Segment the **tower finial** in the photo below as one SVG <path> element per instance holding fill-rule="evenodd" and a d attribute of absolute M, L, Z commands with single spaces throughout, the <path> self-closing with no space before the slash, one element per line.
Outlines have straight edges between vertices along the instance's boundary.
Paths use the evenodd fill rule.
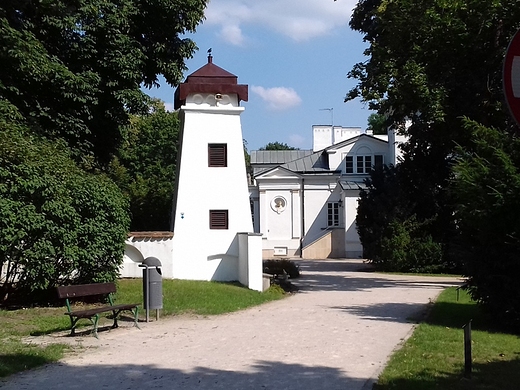
<path fill-rule="evenodd" d="M 208 54 L 208 63 L 212 63 L 212 48 L 209 48 L 207 52 Z"/>

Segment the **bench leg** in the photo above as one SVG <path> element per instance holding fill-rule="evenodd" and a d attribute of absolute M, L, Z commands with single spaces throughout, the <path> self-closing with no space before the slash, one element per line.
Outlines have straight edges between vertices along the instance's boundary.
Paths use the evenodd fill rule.
<path fill-rule="evenodd" d="M 139 329 L 141 329 L 138 324 L 138 307 L 135 307 L 134 311 L 133 309 L 134 319 L 134 326 L 138 328 Z"/>
<path fill-rule="evenodd" d="M 112 311 L 113 315 L 113 319 L 114 321 L 112 326 L 113 330 L 114 328 L 118 328 L 118 324 L 117 319 L 120 312 L 121 311 Z"/>
<path fill-rule="evenodd" d="M 79 319 L 80 318 L 73 319 L 72 315 L 71 317 L 70 315 L 69 317 L 71 321 L 71 331 L 70 336 L 75 336 L 75 331 L 77 323 L 77 322 Z"/>
<path fill-rule="evenodd" d="M 94 322 L 94 336 L 98 339 L 99 339 L 97 331 L 98 326 L 99 316 L 98 314 L 95 314 L 93 324 Z M 92 319 L 91 320 L 92 322 Z"/>
<path fill-rule="evenodd" d="M 130 311 L 134 316 L 134 324 L 133 326 L 139 328 L 137 329 L 141 329 L 138 324 L 138 307 L 134 308 L 136 309 L 124 309 Z M 120 311 L 113 311 L 113 315 L 114 321 L 112 328 L 116 328 L 118 327 L 117 318 L 122 310 L 118 310 Z"/>

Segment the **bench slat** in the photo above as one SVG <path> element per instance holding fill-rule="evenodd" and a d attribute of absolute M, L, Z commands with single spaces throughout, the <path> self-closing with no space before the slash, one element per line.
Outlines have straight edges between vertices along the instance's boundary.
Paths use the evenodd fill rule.
<path fill-rule="evenodd" d="M 108 306 L 98 307 L 85 310 L 81 310 L 64 313 L 68 315 L 80 318 L 89 318 L 99 313 L 106 312 L 114 311 L 129 310 L 136 308 L 139 304 L 118 304 L 120 305 Z"/>
<path fill-rule="evenodd" d="M 57 287 L 58 296 L 63 299 L 66 298 L 71 298 L 114 293 L 116 292 L 116 288 L 115 283 L 96 283 L 98 284 L 75 285 L 69 286 L 65 286 Z"/>

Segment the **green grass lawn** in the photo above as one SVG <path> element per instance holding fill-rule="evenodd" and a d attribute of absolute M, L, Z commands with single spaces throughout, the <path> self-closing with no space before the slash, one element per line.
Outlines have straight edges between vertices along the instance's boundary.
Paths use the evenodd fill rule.
<path fill-rule="evenodd" d="M 434 305 L 427 320 L 419 325 L 401 349 L 393 355 L 374 389 L 379 390 L 397 389 L 402 390 L 427 390 L 431 389 L 454 390 L 499 390 L 520 388 L 520 337 L 513 335 L 493 332 L 489 330 L 476 305 L 465 292 L 461 291 L 460 300 L 456 301 L 456 288 L 449 288 L 442 293 Z M 463 325 L 472 319 L 472 345 L 473 371 L 471 379 L 464 378 Z"/>
<path fill-rule="evenodd" d="M 70 319 L 64 315 L 66 308 L 64 307 L 32 308 L 16 310 L 0 310 L 0 377 L 4 377 L 20 371 L 32 368 L 61 359 L 68 346 L 61 344 L 55 344 L 44 346 L 28 345 L 22 342 L 22 337 L 46 334 L 70 329 Z M 275 286 L 262 293 L 233 284 L 197 281 L 171 280 L 163 280 L 163 309 L 160 316 L 179 314 L 211 315 L 232 312 L 284 297 L 284 291 Z M 118 281 L 117 303 L 139 303 L 142 308 L 142 279 L 126 279 Z M 111 324 L 113 320 L 102 318 L 100 322 L 100 327 Z M 91 327 L 89 320 L 82 320 L 81 324 Z M 140 309 L 140 320 L 145 318 L 145 311 Z M 150 318 L 154 318 L 155 310 L 153 310 Z"/>

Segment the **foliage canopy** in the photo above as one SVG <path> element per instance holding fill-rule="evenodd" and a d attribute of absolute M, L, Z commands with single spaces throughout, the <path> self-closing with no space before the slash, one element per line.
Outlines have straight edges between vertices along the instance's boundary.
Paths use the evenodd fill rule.
<path fill-rule="evenodd" d="M 108 281 L 117 277 L 129 224 L 127 200 L 117 186 L 104 175 L 124 140 L 146 135 L 140 151 L 123 147 L 121 158 L 128 163 L 128 186 L 135 197 L 146 195 L 139 181 L 140 173 L 158 181 L 172 165 L 149 162 L 150 153 L 162 153 L 162 143 L 151 144 L 150 129 L 135 131 L 129 121 L 136 115 L 147 115 L 151 99 L 140 89 L 158 85 L 158 76 L 162 75 L 173 86 L 180 81 L 186 68 L 184 60 L 193 56 L 196 46 L 185 34 L 194 31 L 203 18 L 207 0 L 59 0 L 23 1 L 5 0 L 0 5 L 0 263 L 7 271 L 1 282 L 1 301 L 10 295 L 15 286 L 19 292 L 41 292 L 57 284 Z M 159 196 L 163 187 L 145 189 Z"/>
<path fill-rule="evenodd" d="M 33 131 L 52 139 L 64 139 L 72 150 L 77 161 L 85 163 L 106 165 L 121 141 L 121 126 L 127 125 L 130 113 L 145 113 L 148 97 L 140 90 L 141 85 L 150 87 L 158 84 L 158 75 L 162 73 L 169 84 L 176 85 L 181 79 L 185 68 L 184 59 L 191 58 L 196 49 L 195 42 L 181 35 L 194 30 L 202 19 L 207 0 L 120 0 L 116 1 L 94 0 L 78 0 L 73 2 L 61 0 L 25 1 L 4 0 L 0 7 L 0 98 L 6 99 L 17 108 Z"/>
<path fill-rule="evenodd" d="M 359 97 L 380 114 L 386 116 L 396 129 L 410 138 L 403 148 L 403 161 L 397 168 L 380 177 L 373 172 L 368 192 L 361 197 L 358 217 L 359 231 L 367 254 L 377 261 L 401 265 L 402 253 L 413 254 L 412 248 L 422 248 L 428 264 L 453 265 L 459 263 L 468 277 L 473 296 L 509 322 L 520 319 L 520 302 L 512 280 L 520 278 L 520 271 L 512 259 L 520 254 L 514 243 L 520 227 L 510 221 L 516 218 L 516 200 L 509 194 L 516 191 L 517 172 L 520 164 L 516 153 L 518 128 L 508 114 L 502 92 L 502 63 L 509 41 L 520 26 L 520 9 L 516 0 L 475 0 L 467 1 L 425 0 L 359 0 L 350 23 L 353 29 L 361 32 L 369 46 L 365 53 L 370 59 L 354 66 L 348 76 L 358 80 L 358 84 L 347 94 L 346 100 Z M 380 210 L 378 216 L 370 212 L 371 207 Z M 388 195 L 379 206 L 374 203 Z"/>
<path fill-rule="evenodd" d="M 131 118 L 130 125 L 126 128 L 124 140 L 118 152 L 118 157 L 113 160 L 110 167 L 111 176 L 118 185 L 129 198 L 131 215 L 131 231 L 169 230 L 174 186 L 175 182 L 179 125 L 177 113 L 166 111 L 163 102 L 156 100 L 150 106 L 149 113 L 145 115 L 136 115 Z"/>
<path fill-rule="evenodd" d="M 277 141 L 275 142 L 270 142 L 264 146 L 259 149 L 260 150 L 274 150 L 272 151 L 281 150 L 298 150 L 298 148 L 287 145 L 287 143 L 281 143 Z"/>
<path fill-rule="evenodd" d="M 0 118 L 0 266 L 5 267 L 0 290 L 0 302 L 11 298 L 10 293 L 26 294 L 39 293 L 32 298 L 43 300 L 49 297 L 41 293 L 58 284 L 97 282 L 115 280 L 122 257 L 129 221 L 126 201 L 115 184 L 104 176 L 87 173 L 76 166 L 61 143 L 50 142 L 30 133 L 27 128 L 12 122 L 8 123 Z M 7 106 L 4 102 L 0 102 L 3 109 Z"/>

